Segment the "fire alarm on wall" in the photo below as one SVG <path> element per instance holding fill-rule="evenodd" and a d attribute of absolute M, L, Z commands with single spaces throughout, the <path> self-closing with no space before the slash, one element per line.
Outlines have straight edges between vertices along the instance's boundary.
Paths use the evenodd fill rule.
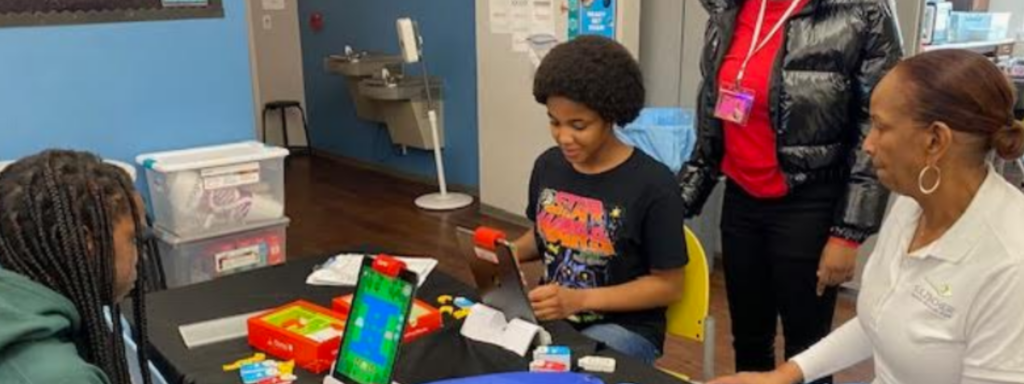
<path fill-rule="evenodd" d="M 310 15 L 309 24 L 311 29 L 315 32 L 319 32 L 323 29 L 324 25 L 324 19 L 322 13 L 318 12 L 314 12 Z"/>

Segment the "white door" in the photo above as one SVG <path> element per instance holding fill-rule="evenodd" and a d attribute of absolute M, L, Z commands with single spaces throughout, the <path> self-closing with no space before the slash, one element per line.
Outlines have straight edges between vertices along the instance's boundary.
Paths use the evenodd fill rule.
<path fill-rule="evenodd" d="M 264 106 L 267 102 L 285 100 L 299 101 L 306 110 L 305 93 L 303 79 L 303 59 L 302 55 L 298 6 L 298 0 L 245 0 L 249 23 L 250 55 L 254 100 L 256 137 L 274 145 L 283 145 L 283 139 L 280 114 L 274 111 L 267 115 L 266 139 L 262 135 L 263 130 L 262 119 Z M 305 146 L 307 142 L 302 125 L 302 119 L 297 110 L 290 110 L 287 116 L 289 146 Z"/>

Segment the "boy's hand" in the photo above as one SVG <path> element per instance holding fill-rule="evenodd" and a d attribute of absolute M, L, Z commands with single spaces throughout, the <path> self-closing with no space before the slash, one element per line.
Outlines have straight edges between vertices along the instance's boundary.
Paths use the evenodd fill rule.
<path fill-rule="evenodd" d="M 585 291 L 566 288 L 556 284 L 548 284 L 537 287 L 529 293 L 529 298 L 536 316 L 538 320 L 545 321 L 558 320 L 565 319 L 584 310 L 583 305 Z"/>

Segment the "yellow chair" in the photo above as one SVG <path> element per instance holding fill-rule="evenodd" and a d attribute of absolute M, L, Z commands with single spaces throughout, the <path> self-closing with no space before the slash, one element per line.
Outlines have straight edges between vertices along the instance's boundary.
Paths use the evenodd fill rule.
<path fill-rule="evenodd" d="M 684 228 L 684 234 L 689 258 L 689 262 L 684 269 L 684 281 L 683 296 L 676 302 L 669 306 L 667 314 L 667 334 L 699 342 L 703 344 L 703 380 L 709 380 L 715 376 L 714 366 L 715 352 L 715 325 L 714 318 L 709 315 L 710 293 L 710 276 L 707 259 L 701 243 L 689 228 Z M 662 368 L 664 372 L 682 379 L 689 381 L 688 376 Z"/>

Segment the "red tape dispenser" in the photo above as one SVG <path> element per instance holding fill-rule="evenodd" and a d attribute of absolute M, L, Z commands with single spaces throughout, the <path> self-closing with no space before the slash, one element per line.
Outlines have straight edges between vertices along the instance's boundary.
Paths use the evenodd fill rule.
<path fill-rule="evenodd" d="M 406 268 L 406 264 L 402 261 L 396 258 L 383 254 L 381 254 L 375 257 L 372 265 L 373 269 L 389 277 L 397 278 L 401 272 Z"/>
<path fill-rule="evenodd" d="M 478 227 L 474 233 L 474 250 L 477 258 L 484 260 L 496 265 L 498 264 L 498 258 L 496 254 L 497 246 L 499 241 L 504 241 L 506 237 L 505 233 L 499 230 L 487 227 Z"/>
<path fill-rule="evenodd" d="M 498 240 L 506 240 L 506 236 L 505 233 L 499 230 L 487 227 L 478 227 L 474 233 L 475 246 L 483 248 L 492 252 L 496 250 Z"/>

